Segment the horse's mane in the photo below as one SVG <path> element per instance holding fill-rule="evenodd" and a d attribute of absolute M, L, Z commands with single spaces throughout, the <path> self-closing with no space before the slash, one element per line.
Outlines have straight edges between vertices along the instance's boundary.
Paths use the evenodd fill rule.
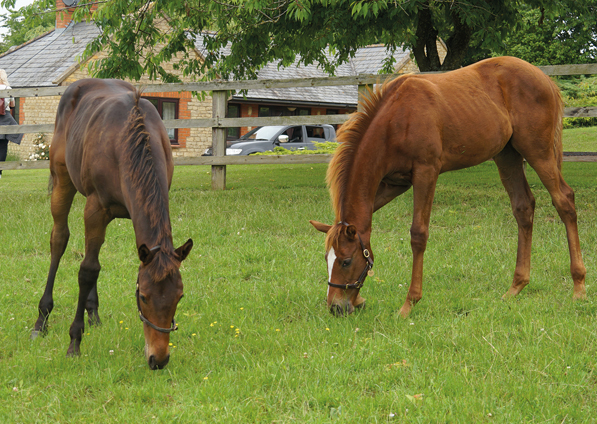
<path fill-rule="evenodd" d="M 167 194 L 163 192 L 155 167 L 150 142 L 150 134 L 145 126 L 144 115 L 138 104 L 141 97 L 141 91 L 134 89 L 133 98 L 134 103 L 127 120 L 124 139 L 125 153 L 128 165 L 126 178 L 130 181 L 136 193 L 136 203 L 141 207 L 148 218 L 152 233 L 150 237 L 156 241 L 156 245 L 160 245 L 160 250 L 155 256 L 150 265 L 150 271 L 156 280 L 160 281 L 180 267 L 180 262 L 171 255 L 173 249 L 171 228 L 167 205 Z M 155 246 L 147 246 L 151 248 Z"/>
<path fill-rule="evenodd" d="M 335 222 L 341 222 L 344 218 L 344 212 L 342 208 L 348 184 L 348 178 L 351 174 L 353 165 L 353 158 L 364 135 L 378 111 L 382 103 L 384 97 L 396 80 L 387 80 L 381 85 L 377 84 L 373 90 L 367 85 L 368 95 L 359 101 L 360 110 L 352 114 L 349 120 L 340 127 L 337 136 L 337 140 L 339 145 L 327 169 L 326 180 L 330 194 L 333 208 L 335 213 Z M 328 239 L 332 236 L 328 232 Z"/>

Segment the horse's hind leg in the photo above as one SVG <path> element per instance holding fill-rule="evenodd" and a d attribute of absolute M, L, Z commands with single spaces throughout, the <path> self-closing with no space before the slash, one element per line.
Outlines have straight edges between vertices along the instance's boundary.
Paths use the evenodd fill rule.
<path fill-rule="evenodd" d="M 525 175 L 522 156 L 508 144 L 504 150 L 493 159 L 498 167 L 501 180 L 510 198 L 513 213 L 518 225 L 518 243 L 516 265 L 513 281 L 511 287 L 503 297 L 506 298 L 516 296 L 529 282 L 530 274 L 532 235 L 535 201 Z"/>
<path fill-rule="evenodd" d="M 55 279 L 59 264 L 67 246 L 70 234 L 68 226 L 68 216 L 76 190 L 68 175 L 68 171 L 64 168 L 60 174 L 54 174 L 52 180 L 51 211 L 54 223 L 52 228 L 50 244 L 51 248 L 51 262 L 46 285 L 44 292 L 39 302 L 38 309 L 39 315 L 31 334 L 31 338 L 35 339 L 38 335 L 43 334 L 47 331 L 47 320 L 53 308 L 53 290 Z"/>
<path fill-rule="evenodd" d="M 80 355 L 80 345 L 85 326 L 84 319 L 84 315 L 90 294 L 97 286 L 97 281 L 101 267 L 99 261 L 99 252 L 104 241 L 106 228 L 112 218 L 104 211 L 95 195 L 90 195 L 87 199 L 84 212 L 85 228 L 85 256 L 80 266 L 78 278 L 79 288 L 79 293 L 76 313 L 69 332 L 71 341 L 67 352 L 67 356 Z"/>
<path fill-rule="evenodd" d="M 527 159 L 536 172 L 544 185 L 550 194 L 554 205 L 561 219 L 565 223 L 569 248 L 571 273 L 574 284 L 573 299 L 581 299 L 586 297 L 585 277 L 586 273 L 586 269 L 583 262 L 580 246 L 574 197 L 574 193 L 564 180 L 555 158 L 540 161 Z"/>

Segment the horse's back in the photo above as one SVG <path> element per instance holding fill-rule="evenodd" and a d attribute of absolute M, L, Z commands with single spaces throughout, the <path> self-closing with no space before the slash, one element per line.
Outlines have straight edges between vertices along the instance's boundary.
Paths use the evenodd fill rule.
<path fill-rule="evenodd" d="M 435 152 L 442 164 L 442 172 L 475 165 L 493 157 L 501 151 L 510 140 L 515 146 L 526 152 L 538 147 L 543 150 L 545 140 L 550 139 L 549 146 L 553 146 L 554 129 L 561 110 L 561 101 L 555 84 L 536 67 L 516 58 L 500 57 L 485 60 L 464 68 L 443 74 L 405 75 L 390 86 L 391 94 L 386 96 L 385 107 L 380 108 L 380 118 L 387 122 L 404 121 L 393 126 L 400 135 L 398 144 L 403 155 L 420 155 Z M 387 120 L 392 115 L 400 119 Z M 543 131 L 537 135 L 538 127 Z M 426 145 L 425 150 L 419 147 Z"/>
<path fill-rule="evenodd" d="M 87 133 L 90 129 L 94 120 L 112 113 L 111 100 L 134 92 L 134 87 L 126 82 L 117 80 L 83 79 L 75 82 L 68 87 L 60 100 L 56 116 L 54 137 L 52 141 L 51 168 L 65 166 L 69 168 L 69 172 L 74 180 L 77 180 L 78 169 L 82 160 Z M 112 122 L 123 125 L 122 116 L 116 116 L 117 120 Z"/>
<path fill-rule="evenodd" d="M 55 134 L 52 142 L 51 167 L 53 173 L 66 173 L 79 192 L 86 196 L 99 191 L 102 202 L 107 206 L 111 204 L 125 204 L 125 199 L 121 190 L 123 174 L 128 166 L 126 155 L 131 131 L 140 131 L 147 135 L 156 170 L 166 176 L 168 186 L 172 176 L 172 156 L 166 131 L 157 110 L 148 100 L 140 98 L 134 86 L 126 82 L 118 80 L 85 79 L 77 81 L 68 87 L 61 99 L 56 119 Z M 140 128 L 133 128 L 131 121 L 136 111 L 140 111 Z"/>

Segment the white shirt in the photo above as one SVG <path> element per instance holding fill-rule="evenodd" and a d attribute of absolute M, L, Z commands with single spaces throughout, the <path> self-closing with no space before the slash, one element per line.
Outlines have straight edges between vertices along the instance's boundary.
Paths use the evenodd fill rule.
<path fill-rule="evenodd" d="M 11 98 L 9 97 L 10 98 L 5 98 L 5 105 L 6 111 L 9 111 L 10 109 L 10 104 Z M 11 89 L 11 87 L 3 84 L 0 84 L 0 90 L 9 89 Z"/>

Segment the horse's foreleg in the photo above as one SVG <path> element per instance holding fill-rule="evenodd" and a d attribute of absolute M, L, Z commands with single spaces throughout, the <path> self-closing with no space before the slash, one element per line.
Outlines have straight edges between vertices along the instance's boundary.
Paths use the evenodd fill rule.
<path fill-rule="evenodd" d="M 101 325 L 101 322 L 98 311 L 99 307 L 99 299 L 97 289 L 97 282 L 93 287 L 89 294 L 88 298 L 86 302 L 86 308 L 88 315 L 88 319 L 89 325 L 93 326 L 97 326 Z"/>
<path fill-rule="evenodd" d="M 501 180 L 510 198 L 513 213 L 518 225 L 518 243 L 516 265 L 512 285 L 503 298 L 507 298 L 515 296 L 529 283 L 530 277 L 532 237 L 535 204 L 535 200 L 529 186 L 524 172 L 522 156 L 508 145 L 501 153 L 494 158 L 495 162 L 498 167 Z"/>
<path fill-rule="evenodd" d="M 31 334 L 31 339 L 35 339 L 38 335 L 43 334 L 47 331 L 47 320 L 53 308 L 53 289 L 56 275 L 60 261 L 66 249 L 70 234 L 68 226 L 68 216 L 76 190 L 68 177 L 68 174 L 63 174 L 59 177 L 54 177 L 51 201 L 51 211 L 54 223 L 52 229 L 50 242 L 51 250 L 51 263 L 44 292 L 39 302 L 38 309 L 38 317 Z"/>
<path fill-rule="evenodd" d="M 67 352 L 67 356 L 80 355 L 80 345 L 85 328 L 84 315 L 86 307 L 90 294 L 96 285 L 101 268 L 98 257 L 100 250 L 105 238 L 106 227 L 111 219 L 100 206 L 95 196 L 90 196 L 87 200 L 84 213 L 85 225 L 85 257 L 81 264 L 78 277 L 79 289 L 79 295 L 75 317 L 71 325 L 69 333 L 71 341 Z"/>
<path fill-rule="evenodd" d="M 439 173 L 438 169 L 431 166 L 419 167 L 413 170 L 413 191 L 414 203 L 413 220 L 410 232 L 411 234 L 411 245 L 413 256 L 413 261 L 411 282 L 406 300 L 400 311 L 400 315 L 404 317 L 408 316 L 414 304 L 420 300 L 422 296 L 423 259 L 429 234 L 429 228 L 430 216 L 436 184 Z"/>

